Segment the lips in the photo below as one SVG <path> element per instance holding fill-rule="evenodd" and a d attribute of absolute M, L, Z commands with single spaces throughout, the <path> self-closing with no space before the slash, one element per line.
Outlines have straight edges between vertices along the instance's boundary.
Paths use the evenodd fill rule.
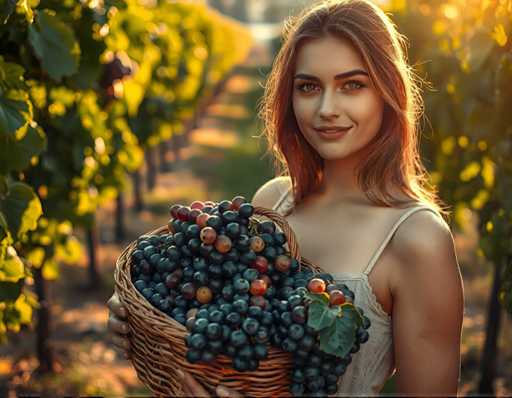
<path fill-rule="evenodd" d="M 314 129 L 320 136 L 326 139 L 336 139 L 340 138 L 346 134 L 352 127 L 351 125 L 350 127 L 346 127 L 326 128 Z"/>

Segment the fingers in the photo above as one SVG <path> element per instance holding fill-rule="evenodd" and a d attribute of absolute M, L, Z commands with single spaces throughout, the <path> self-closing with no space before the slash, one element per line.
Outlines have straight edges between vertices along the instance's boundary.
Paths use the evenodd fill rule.
<path fill-rule="evenodd" d="M 219 397 L 224 398 L 243 398 L 243 395 L 242 395 L 238 392 L 232 389 L 229 389 L 221 385 L 218 385 L 216 389 L 216 393 Z"/>
<path fill-rule="evenodd" d="M 113 334 L 111 337 L 112 341 L 113 344 L 124 352 L 128 352 L 129 351 L 131 347 L 130 343 L 128 339 L 120 336 L 120 335 Z"/>
<path fill-rule="evenodd" d="M 127 311 L 125 306 L 123 306 L 116 292 L 114 292 L 114 293 L 111 297 L 107 302 L 108 307 L 117 317 L 122 318 L 126 318 L 127 314 Z"/>
<path fill-rule="evenodd" d="M 112 313 L 109 313 L 109 317 L 107 323 L 107 328 L 111 331 L 115 333 L 118 333 L 122 335 L 125 335 L 129 333 L 129 330 L 128 323 L 122 321 L 118 318 Z"/>

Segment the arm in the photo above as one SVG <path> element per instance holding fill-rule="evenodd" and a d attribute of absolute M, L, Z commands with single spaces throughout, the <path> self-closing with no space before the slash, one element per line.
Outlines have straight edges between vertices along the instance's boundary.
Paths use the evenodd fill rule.
<path fill-rule="evenodd" d="M 393 300 L 393 335 L 395 355 L 397 392 L 404 394 L 437 395 L 456 395 L 460 370 L 460 342 L 464 307 L 463 286 L 455 251 L 452 236 L 448 227 L 444 222 L 429 212 L 420 212 L 411 216 L 396 233 L 392 249 L 397 258 L 397 272 L 393 275 L 390 283 Z"/>

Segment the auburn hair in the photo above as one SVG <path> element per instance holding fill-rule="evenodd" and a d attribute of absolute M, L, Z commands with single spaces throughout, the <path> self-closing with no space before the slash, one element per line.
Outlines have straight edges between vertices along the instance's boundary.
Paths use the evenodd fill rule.
<path fill-rule="evenodd" d="M 430 206 L 440 212 L 445 213 L 434 187 L 429 184 L 427 172 L 421 161 L 418 146 L 418 123 L 423 111 L 423 104 L 417 79 L 407 61 L 405 37 L 400 34 L 393 23 L 383 11 L 368 0 L 326 0 L 304 9 L 298 16 L 289 17 L 285 23 L 281 48 L 275 58 L 265 86 L 264 95 L 260 104 L 259 114 L 264 122 L 264 130 L 269 152 L 274 155 L 276 175 L 291 177 L 296 205 L 306 197 L 319 189 L 323 176 L 323 160 L 300 133 L 292 107 L 293 78 L 298 50 L 307 41 L 328 36 L 348 39 L 361 55 L 374 86 L 383 98 L 384 106 L 382 125 L 378 133 L 368 145 L 368 154 L 357 170 L 357 182 L 370 201 L 381 206 L 398 206 L 404 202 L 393 195 L 389 188 L 397 188 L 411 200 L 418 201 Z"/>

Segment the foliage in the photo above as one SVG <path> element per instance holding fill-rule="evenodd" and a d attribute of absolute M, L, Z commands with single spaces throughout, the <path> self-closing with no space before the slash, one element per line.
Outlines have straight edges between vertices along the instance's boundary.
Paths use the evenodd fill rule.
<path fill-rule="evenodd" d="M 91 226 L 98 206 L 120 193 L 125 187 L 128 174 L 142 164 L 144 147 L 154 145 L 180 131 L 186 119 L 191 116 L 200 97 L 209 93 L 214 85 L 236 63 L 245 57 L 250 43 L 248 33 L 237 24 L 222 17 L 201 4 L 160 1 L 151 6 L 143 6 L 136 0 L 75 1 L 69 0 L 2 0 L 0 4 L 0 196 L 0 282 L 4 296 L 0 297 L 0 339 L 5 340 L 7 330 L 18 331 L 21 324 L 30 324 L 36 300 L 24 286 L 31 281 L 31 269 L 42 267 L 43 277 L 50 280 L 58 277 L 58 266 L 61 261 L 76 262 L 81 247 L 73 232 L 74 226 Z"/>
<path fill-rule="evenodd" d="M 428 134 L 424 141 L 425 157 L 431 161 L 432 182 L 438 186 L 442 198 L 453 207 L 455 223 L 462 227 L 467 221 L 469 212 L 477 212 L 479 219 L 480 245 L 479 254 L 486 257 L 491 263 L 505 266 L 505 280 L 498 298 L 512 314 L 512 203 L 510 192 L 512 185 L 512 165 L 510 158 L 512 147 L 512 94 L 510 88 L 512 84 L 512 1 L 464 1 L 460 0 L 438 1 L 408 0 L 407 2 L 391 1 L 389 10 L 400 31 L 408 37 L 410 43 L 409 56 L 419 75 L 432 82 L 434 90 L 425 92 L 426 114 L 435 134 Z"/>
<path fill-rule="evenodd" d="M 343 358 L 350 352 L 356 340 L 356 329 L 362 325 L 362 316 L 359 312 L 354 304 L 348 302 L 341 305 L 330 306 L 329 301 L 328 294 L 324 293 L 317 294 L 313 293 L 305 293 L 309 302 L 308 309 L 308 326 L 319 333 L 320 349 L 325 352 Z"/>

